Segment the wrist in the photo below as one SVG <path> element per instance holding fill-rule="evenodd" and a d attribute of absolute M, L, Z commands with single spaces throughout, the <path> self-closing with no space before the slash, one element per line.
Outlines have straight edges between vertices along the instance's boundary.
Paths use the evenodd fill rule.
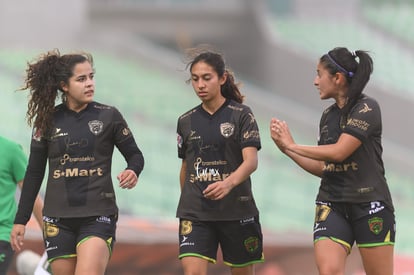
<path fill-rule="evenodd" d="M 295 143 L 292 143 L 288 144 L 285 148 L 286 151 L 289 151 L 295 153 L 296 144 Z"/>

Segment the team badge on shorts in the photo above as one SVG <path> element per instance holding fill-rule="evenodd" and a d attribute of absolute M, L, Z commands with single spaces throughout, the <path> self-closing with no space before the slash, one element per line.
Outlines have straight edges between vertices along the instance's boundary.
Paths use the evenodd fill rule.
<path fill-rule="evenodd" d="M 103 128 L 103 122 L 98 120 L 91 120 L 93 121 L 89 121 L 88 124 L 90 131 L 95 135 L 97 135 L 102 132 Z"/>
<path fill-rule="evenodd" d="M 259 245 L 259 241 L 257 237 L 249 237 L 244 241 L 244 245 L 247 251 L 251 253 L 252 253 L 258 249 Z"/>
<path fill-rule="evenodd" d="M 233 135 L 235 126 L 234 125 L 234 124 L 226 122 L 227 123 L 224 123 L 220 124 L 220 129 L 221 135 L 227 138 Z"/>
<path fill-rule="evenodd" d="M 372 232 L 377 235 L 383 230 L 383 219 L 378 217 L 375 217 L 370 219 L 369 218 L 368 222 L 371 233 Z"/>

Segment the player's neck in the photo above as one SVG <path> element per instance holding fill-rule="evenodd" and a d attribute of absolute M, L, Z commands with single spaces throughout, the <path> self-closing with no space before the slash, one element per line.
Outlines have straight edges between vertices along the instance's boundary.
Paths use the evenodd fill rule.
<path fill-rule="evenodd" d="M 225 103 L 226 99 L 227 98 L 221 97 L 217 97 L 219 98 L 210 101 L 206 101 L 202 103 L 202 106 L 204 110 L 210 114 L 213 114 Z"/>

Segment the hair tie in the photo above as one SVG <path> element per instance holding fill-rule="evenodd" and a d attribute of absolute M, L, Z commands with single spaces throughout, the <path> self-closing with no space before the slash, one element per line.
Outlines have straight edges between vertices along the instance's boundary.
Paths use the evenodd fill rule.
<path fill-rule="evenodd" d="M 354 73 L 346 70 L 346 69 L 341 66 L 336 62 L 335 61 L 328 52 L 327 55 L 327 56 L 329 59 L 338 69 L 339 70 L 344 73 L 345 73 L 345 75 L 349 77 L 353 77 L 354 75 Z"/>
<path fill-rule="evenodd" d="M 350 52 L 351 54 L 354 58 L 358 56 L 357 55 L 355 51 L 352 51 Z"/>

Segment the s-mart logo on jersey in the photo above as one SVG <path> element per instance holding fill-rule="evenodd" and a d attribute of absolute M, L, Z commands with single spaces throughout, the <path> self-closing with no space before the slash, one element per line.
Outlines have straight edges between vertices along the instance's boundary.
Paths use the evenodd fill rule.
<path fill-rule="evenodd" d="M 58 179 L 62 177 L 68 178 L 77 177 L 101 176 L 105 175 L 104 174 L 102 168 L 90 169 L 69 168 L 68 168 L 66 169 L 57 169 L 53 171 L 53 177 L 54 179 Z"/>
<path fill-rule="evenodd" d="M 355 162 L 353 161 L 349 163 L 339 163 L 341 164 L 335 163 L 326 163 L 323 168 L 323 171 L 334 172 L 340 172 L 355 171 L 359 170 L 358 168 L 358 164 Z"/>

